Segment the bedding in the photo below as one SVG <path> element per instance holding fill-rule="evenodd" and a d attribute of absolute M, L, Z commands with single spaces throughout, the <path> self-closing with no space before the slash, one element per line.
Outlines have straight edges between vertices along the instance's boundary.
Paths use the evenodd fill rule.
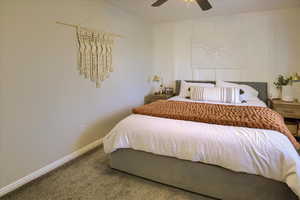
<path fill-rule="evenodd" d="M 216 104 L 198 103 L 183 102 L 177 101 L 160 100 L 150 104 L 144 105 L 133 109 L 133 114 L 139 114 L 180 120 L 184 120 L 202 122 L 213 124 L 244 127 L 265 129 L 274 130 L 282 133 L 287 136 L 296 149 L 300 149 L 300 145 L 295 138 L 290 132 L 286 126 L 283 119 L 281 115 L 274 111 L 268 108 L 249 106 L 243 106 L 245 107 L 237 106 Z"/>
<path fill-rule="evenodd" d="M 206 83 L 194 83 L 183 81 L 181 81 L 181 87 L 179 96 L 183 98 L 190 98 L 190 87 L 194 86 L 201 87 L 208 87 L 212 88 L 216 86 L 214 84 Z"/>
<path fill-rule="evenodd" d="M 276 131 L 270 130 L 208 124 L 205 123 L 154 117 L 144 115 L 132 114 L 117 124 L 104 139 L 104 149 L 106 153 L 111 153 L 122 148 L 129 148 L 165 156 L 175 157 L 175 158 L 220 166 L 237 172 L 241 172 L 259 175 L 286 183 L 300 198 L 300 160 L 298 154 L 293 146 L 286 136 Z"/>
<path fill-rule="evenodd" d="M 210 101 L 228 103 L 241 103 L 240 98 L 240 91 L 242 91 L 238 88 L 218 88 L 220 87 L 209 88 L 193 86 L 191 88 L 190 86 L 191 99 L 197 101 Z"/>
<path fill-rule="evenodd" d="M 122 148 L 129 148 L 159 155 L 168 156 L 180 159 L 220 166 L 237 172 L 241 172 L 263 176 L 278 181 L 285 182 L 300 198 L 300 157 L 292 144 L 287 137 L 278 131 L 272 130 L 242 127 L 211 124 L 200 122 L 170 119 L 150 116 L 137 114 L 132 114 L 117 124 L 103 140 L 105 153 L 111 153 Z M 245 103 L 234 105 L 247 106 L 252 105 L 266 107 L 263 102 L 255 98 Z M 192 102 L 194 101 L 176 96 L 169 100 Z M 228 105 L 226 102 L 222 104 Z"/>

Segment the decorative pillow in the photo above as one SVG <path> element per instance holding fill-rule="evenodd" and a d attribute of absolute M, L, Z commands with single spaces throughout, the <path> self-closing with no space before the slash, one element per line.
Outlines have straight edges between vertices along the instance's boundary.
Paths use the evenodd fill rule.
<path fill-rule="evenodd" d="M 240 98 L 240 89 L 238 88 L 234 88 L 230 87 L 226 88 L 214 87 L 216 88 L 210 88 L 198 87 L 192 86 L 191 89 L 191 98 L 192 100 L 201 101 L 210 101 L 226 103 L 232 103 L 234 104 L 241 103 Z"/>
<path fill-rule="evenodd" d="M 179 96 L 183 98 L 190 98 L 190 91 L 192 86 L 203 87 L 207 87 L 212 88 L 216 86 L 214 84 L 206 83 L 192 83 L 184 81 L 181 81 L 181 85 L 180 92 Z"/>
<path fill-rule="evenodd" d="M 237 88 L 241 89 L 244 93 L 240 95 L 241 102 L 242 101 L 247 101 L 253 99 L 257 99 L 259 92 L 252 87 L 247 85 L 238 84 L 222 81 L 217 81 L 216 83 L 216 87 L 230 87 Z"/>

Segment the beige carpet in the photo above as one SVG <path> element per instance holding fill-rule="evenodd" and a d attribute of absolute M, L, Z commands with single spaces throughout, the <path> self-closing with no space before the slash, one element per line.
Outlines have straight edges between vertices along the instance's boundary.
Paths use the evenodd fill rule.
<path fill-rule="evenodd" d="M 1 200 L 211 200 L 210 198 L 204 197 L 168 186 L 150 181 L 113 170 L 108 167 L 108 160 L 101 147 L 73 161 L 53 172 L 24 186 L 8 195 L 1 198 Z"/>

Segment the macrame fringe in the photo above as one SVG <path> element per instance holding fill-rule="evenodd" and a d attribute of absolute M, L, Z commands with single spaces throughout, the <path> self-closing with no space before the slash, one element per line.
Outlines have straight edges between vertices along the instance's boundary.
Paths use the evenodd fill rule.
<path fill-rule="evenodd" d="M 108 78 L 110 73 L 113 72 L 112 59 L 113 38 L 107 34 L 90 31 L 85 30 L 87 29 L 82 29 L 77 25 L 77 34 L 78 56 L 78 67 L 79 73 L 87 79 L 89 79 L 93 82 L 95 82 L 97 88 L 101 88 L 101 83 Z"/>

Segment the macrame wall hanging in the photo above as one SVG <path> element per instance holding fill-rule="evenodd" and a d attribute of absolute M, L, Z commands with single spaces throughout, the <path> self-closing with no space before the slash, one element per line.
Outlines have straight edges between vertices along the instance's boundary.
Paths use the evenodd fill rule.
<path fill-rule="evenodd" d="M 115 37 L 122 37 L 116 34 L 96 31 L 75 25 L 58 22 L 57 23 L 69 26 L 75 27 L 76 31 L 78 52 L 78 68 L 80 75 L 89 80 L 95 83 L 97 88 L 99 88 L 102 82 L 108 78 L 111 72 L 113 72 L 112 59 L 113 45 Z"/>

